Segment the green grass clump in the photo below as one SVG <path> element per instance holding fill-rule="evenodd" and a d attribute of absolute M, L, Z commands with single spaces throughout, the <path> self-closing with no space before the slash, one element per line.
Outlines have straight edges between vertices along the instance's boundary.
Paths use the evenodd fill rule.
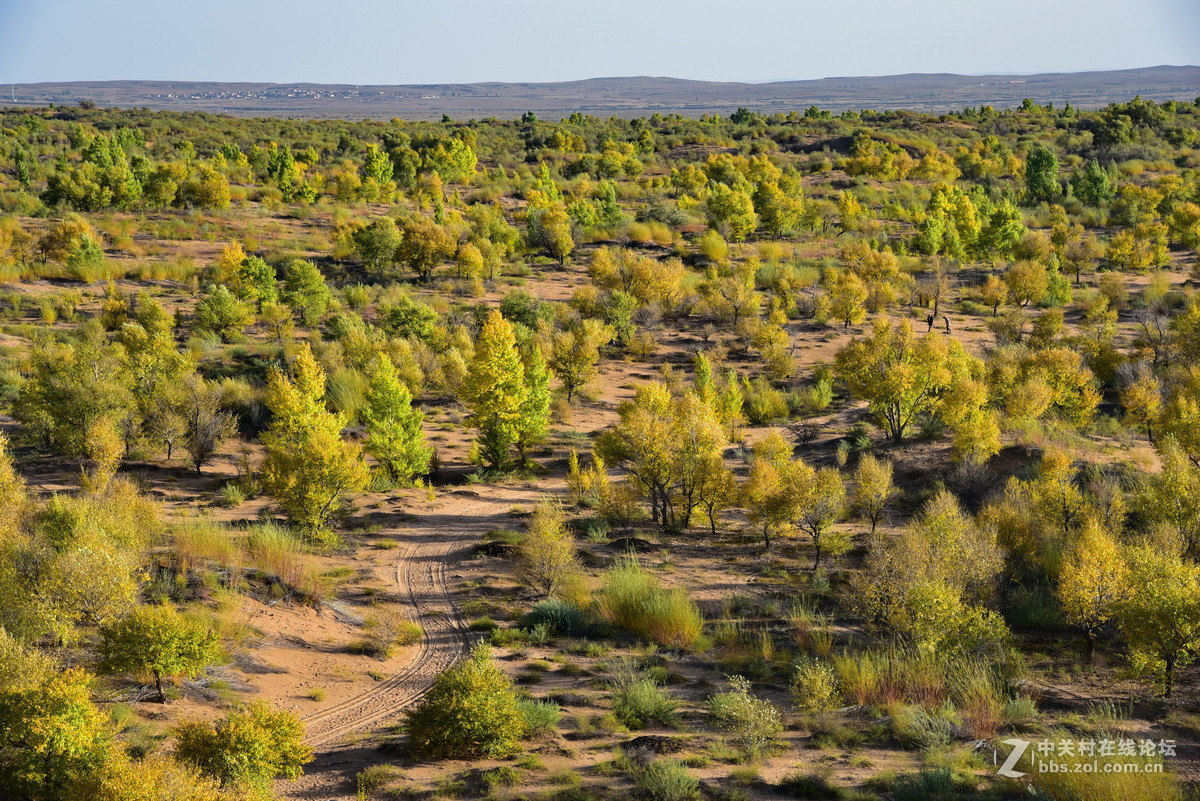
<path fill-rule="evenodd" d="M 634 558 L 621 559 L 603 575 L 599 606 L 601 615 L 611 623 L 662 645 L 684 649 L 691 648 L 700 636 L 703 626 L 702 614 L 683 590 L 664 588 L 656 578 L 643 570 Z"/>
<path fill-rule="evenodd" d="M 532 629 L 540 625 L 547 626 L 551 632 L 570 636 L 582 633 L 586 628 L 586 620 L 583 612 L 571 604 L 555 599 L 538 602 L 525 616 L 522 622 L 523 628 Z"/>
<path fill-rule="evenodd" d="M 678 721 L 678 703 L 652 679 L 630 668 L 621 670 L 611 683 L 613 714 L 622 725 L 635 730 L 651 725 L 674 726 Z"/>
<path fill-rule="evenodd" d="M 562 716 L 557 706 L 553 703 L 526 699 L 521 699 L 518 703 L 525 720 L 525 737 L 528 738 L 549 735 L 555 732 Z"/>
<path fill-rule="evenodd" d="M 638 797 L 652 801 L 696 801 L 700 798 L 699 781 L 677 762 L 669 761 L 656 761 L 647 766 L 635 776 L 635 787 Z"/>

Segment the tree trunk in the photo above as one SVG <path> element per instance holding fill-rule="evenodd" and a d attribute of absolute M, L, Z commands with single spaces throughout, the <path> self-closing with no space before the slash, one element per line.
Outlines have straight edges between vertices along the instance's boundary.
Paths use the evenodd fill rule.
<path fill-rule="evenodd" d="M 162 683 L 160 672 L 155 671 L 154 673 L 155 683 L 159 696 L 160 703 L 165 705 L 167 701 Z"/>

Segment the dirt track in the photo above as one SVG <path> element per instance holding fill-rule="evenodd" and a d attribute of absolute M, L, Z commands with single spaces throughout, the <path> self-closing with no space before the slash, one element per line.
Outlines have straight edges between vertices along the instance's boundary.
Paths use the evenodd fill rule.
<path fill-rule="evenodd" d="M 424 637 L 414 660 L 406 667 L 365 693 L 315 712 L 303 719 L 317 759 L 305 768 L 305 777 L 281 784 L 278 789 L 284 798 L 336 801 L 355 798 L 354 775 L 366 765 L 381 759 L 369 734 L 399 724 L 401 711 L 418 701 L 439 674 L 465 656 L 473 639 L 455 604 L 447 580 L 447 570 L 470 555 L 470 547 L 485 531 L 513 524 L 506 514 L 513 505 L 535 502 L 536 492 L 483 486 L 478 490 L 457 490 L 433 512 L 416 515 L 412 522 L 392 532 L 403 548 L 394 566 L 397 592 L 409 609 L 409 615 L 424 628 Z"/>

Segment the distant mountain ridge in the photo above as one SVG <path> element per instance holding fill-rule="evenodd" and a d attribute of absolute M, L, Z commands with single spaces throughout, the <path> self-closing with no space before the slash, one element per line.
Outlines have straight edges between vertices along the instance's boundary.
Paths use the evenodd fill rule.
<path fill-rule="evenodd" d="M 93 81 L 0 85 L 0 106 L 19 107 L 71 104 L 86 98 L 98 105 L 300 118 L 372 118 L 437 119 L 444 113 L 458 119 L 518 116 L 527 111 L 552 119 L 577 111 L 598 116 L 638 116 L 656 113 L 679 113 L 690 117 L 710 113 L 726 114 L 741 106 L 762 113 L 786 112 L 814 105 L 834 111 L 849 109 L 909 109 L 935 112 L 985 104 L 1001 108 L 1017 106 L 1024 99 L 1091 108 L 1140 96 L 1157 101 L 1195 99 L 1200 93 L 1200 66 L 1163 66 L 1134 69 L 1067 73 L 968 76 L 947 73 L 833 77 L 820 79 L 761 83 L 715 82 L 651 76 L 607 77 L 552 83 L 500 83 L 377 85 L 184 81 Z"/>

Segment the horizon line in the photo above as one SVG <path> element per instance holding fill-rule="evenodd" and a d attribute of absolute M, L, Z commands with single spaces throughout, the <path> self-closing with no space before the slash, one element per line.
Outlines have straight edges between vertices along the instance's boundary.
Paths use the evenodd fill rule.
<path fill-rule="evenodd" d="M 937 76 L 971 78 L 980 77 L 1024 77 L 1046 75 L 1071 75 L 1112 72 L 1125 72 L 1161 69 L 1199 69 L 1199 64 L 1156 64 L 1134 67 L 1044 71 L 936 72 L 904 72 L 869 75 L 829 75 L 817 78 L 786 78 L 751 80 L 724 80 L 641 74 L 621 75 L 599 75 L 590 77 L 559 80 L 494 80 L 399 82 L 391 83 L 299 80 L 285 81 L 255 80 L 225 80 L 201 78 L 102 78 L 26 81 L 2 81 L 13 86 L 32 86 L 62 84 L 169 83 L 250 84 L 282 86 L 295 85 L 374 87 L 415 86 L 521 85 L 525 84 L 556 85 L 596 81 L 648 79 L 712 84 L 763 85 L 840 80 L 878 79 L 917 76 Z"/>

